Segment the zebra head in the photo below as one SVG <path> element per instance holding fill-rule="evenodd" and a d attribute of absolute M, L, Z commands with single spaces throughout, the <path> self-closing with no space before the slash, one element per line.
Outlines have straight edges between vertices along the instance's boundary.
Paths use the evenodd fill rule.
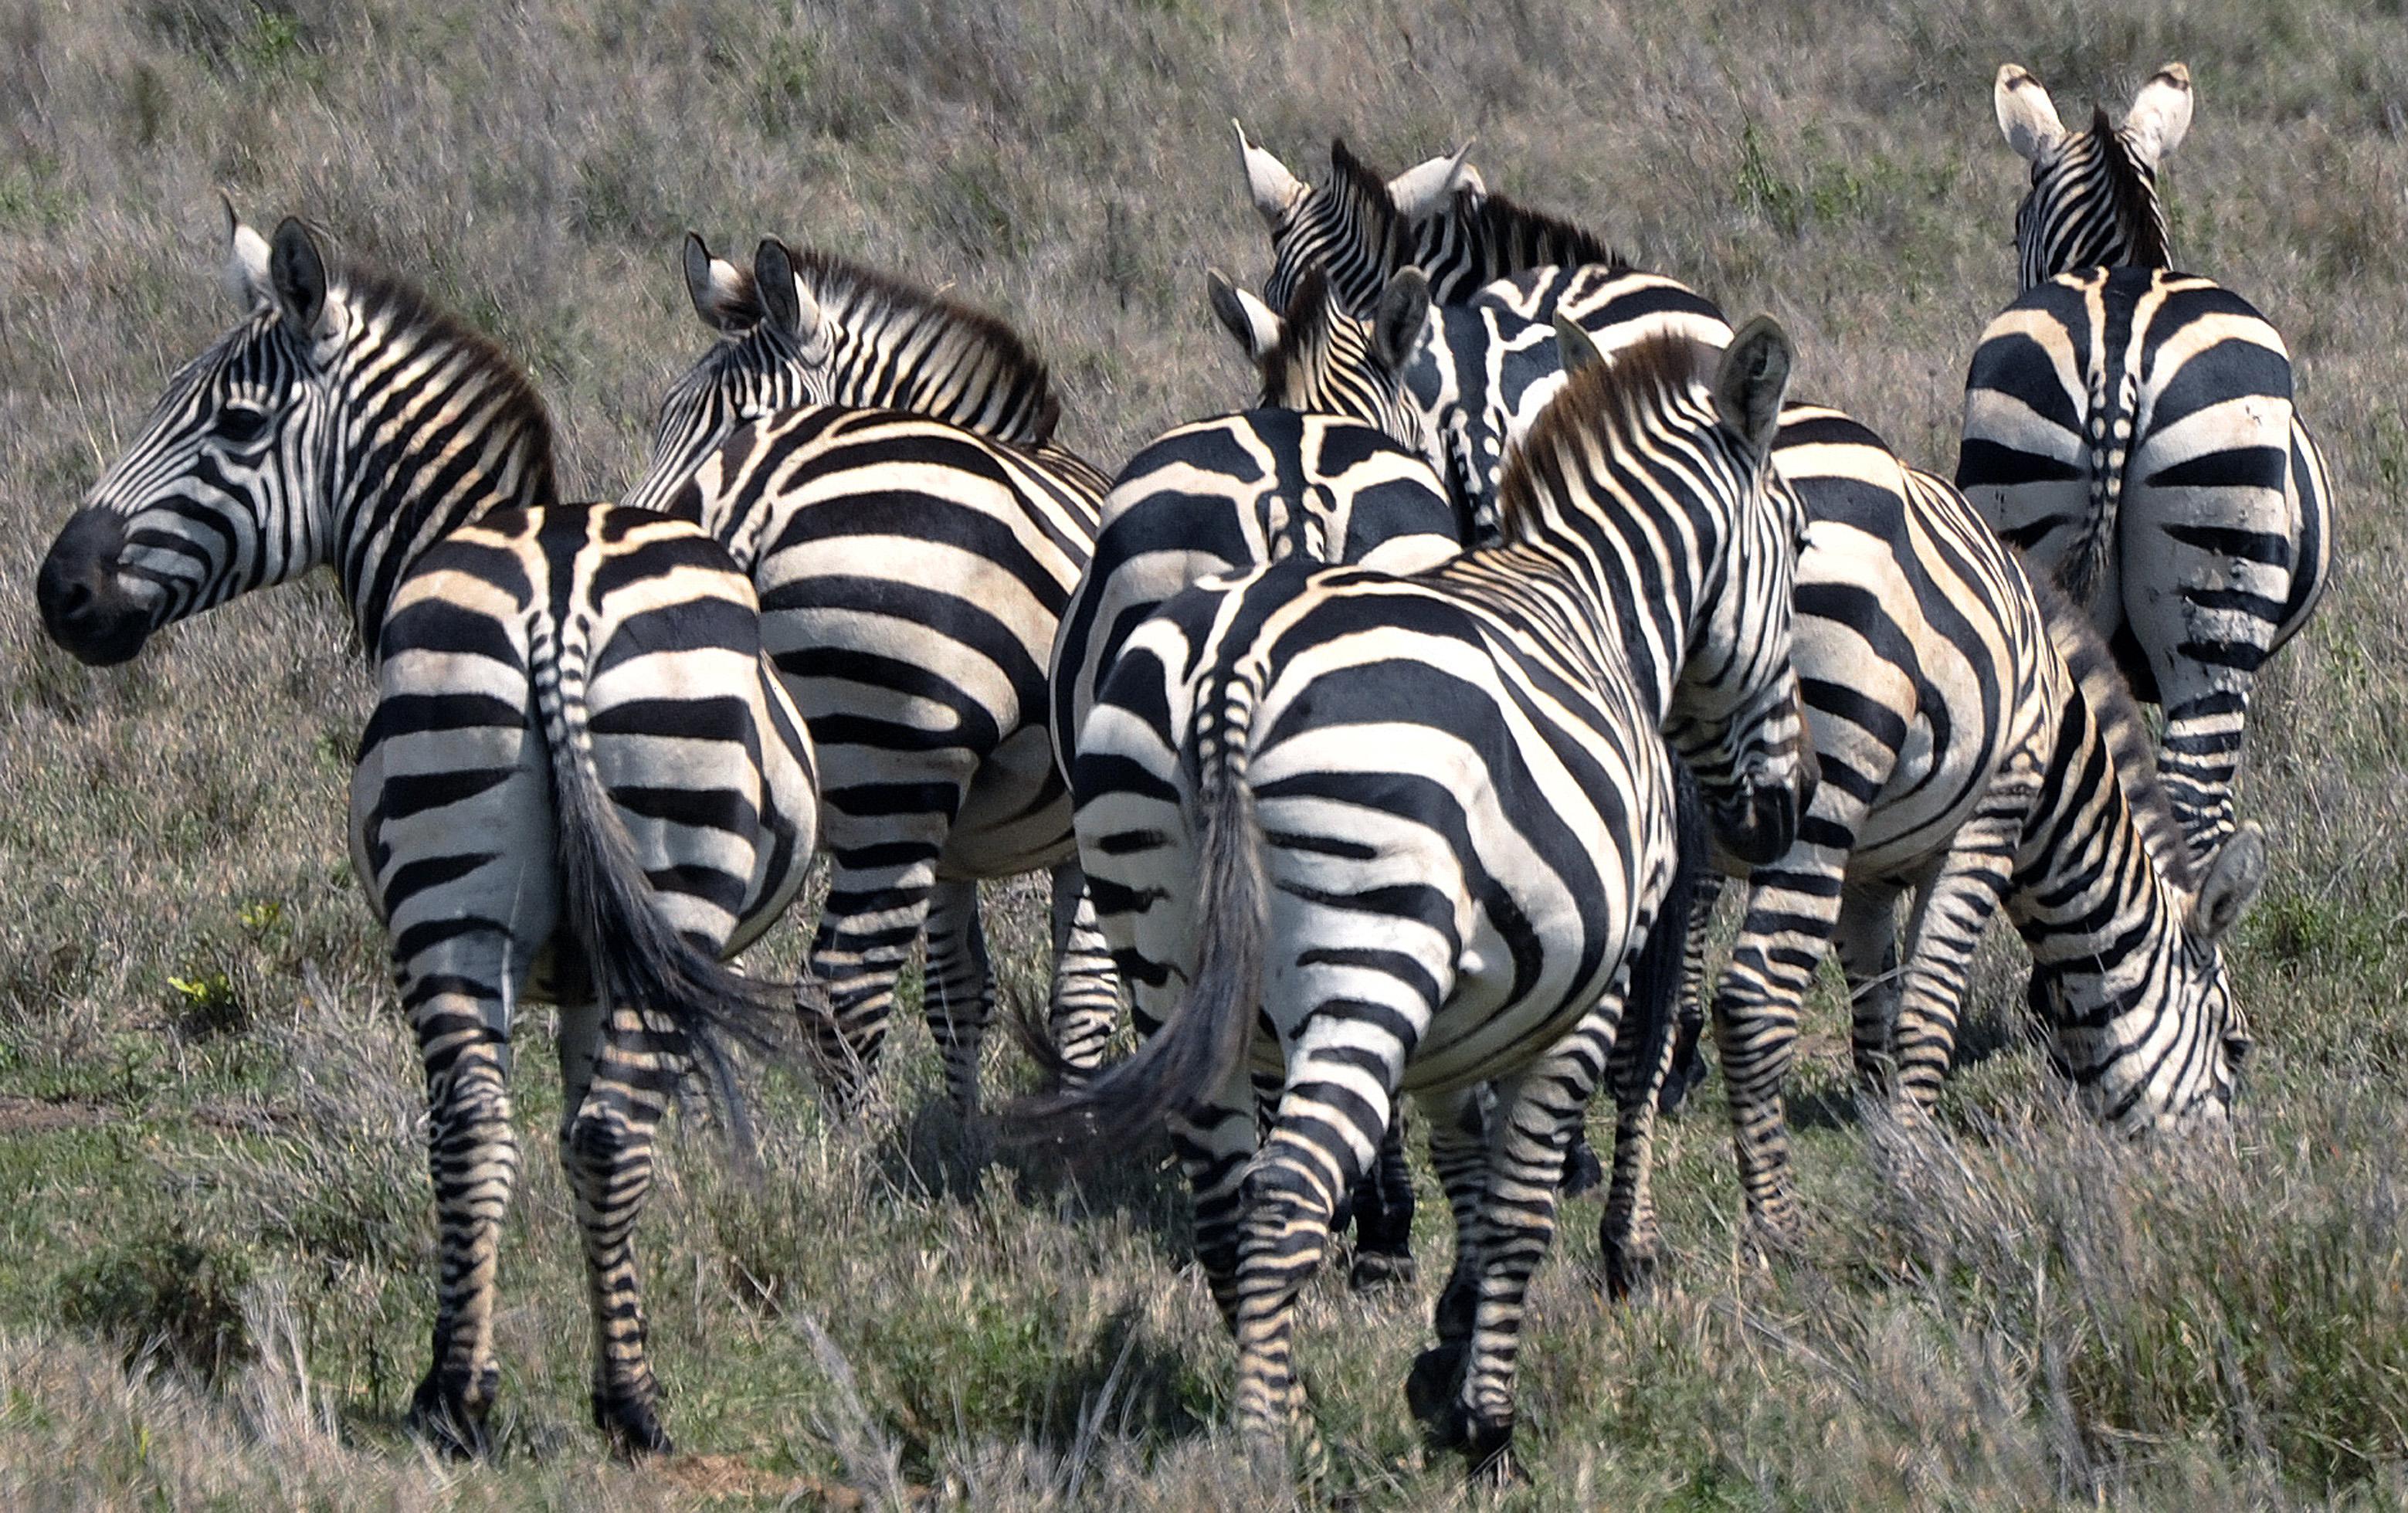
<path fill-rule="evenodd" d="M 682 270 L 696 314 L 719 335 L 712 347 L 667 391 L 657 411 L 651 459 L 642 477 L 622 500 L 628 506 L 663 511 L 727 437 L 740 425 L 781 411 L 829 400 L 834 334 L 812 293 L 796 278 L 793 253 L 775 237 L 760 241 L 750 274 L 712 253 L 699 236 L 689 231 L 682 254 Z"/>
<path fill-rule="evenodd" d="M 2098 107 L 2088 131 L 2067 132 L 2044 86 L 2028 70 L 2012 63 L 2000 68 L 1993 98 L 1999 125 L 2010 146 L 2029 164 L 2030 188 L 2017 210 L 2015 228 L 2021 287 L 2028 289 L 2061 273 L 2098 267 L 2169 267 L 2168 222 L 2155 181 L 2159 163 L 2178 147 L 2187 130 L 2193 108 L 2192 82 L 2186 65 L 2172 62 L 2142 86 L 2120 126 Z"/>
<path fill-rule="evenodd" d="M 335 529 L 329 475 L 337 431 L 335 376 L 359 314 L 338 295 L 331 298 L 326 266 L 309 231 L 289 217 L 268 240 L 240 220 L 227 204 L 227 281 L 246 313 L 241 322 L 173 377 L 140 433 L 98 482 L 56 538 L 36 577 L 36 598 L 44 627 L 54 641 L 89 665 L 113 665 L 135 657 L 153 631 L 249 590 L 289 579 L 328 558 Z"/>
<path fill-rule="evenodd" d="M 1633 466 L 1606 472 L 1602 496 L 1616 500 L 1653 487 L 1688 495 L 1687 519 L 1669 519 L 1654 544 L 1657 561 L 1639 564 L 1640 578 L 1668 584 L 1694 571 L 1686 645 L 1663 649 L 1680 663 L 1664 725 L 1665 737 L 1696 772 L 1718 845 L 1747 866 L 1767 865 L 1789 850 L 1816 788 L 1817 767 L 1808 737 L 1800 685 L 1791 658 L 1794 585 L 1808 521 L 1802 501 L 1771 463 L 1770 454 L 1794 357 L 1785 331 L 1767 315 L 1741 328 L 1716 360 L 1710 382 L 1712 411 L 1693 416 L 1694 435 L 1667 432 L 1653 440 L 1682 459 L 1657 474 L 1656 464 L 1634 465 L 1647 452 L 1632 448 Z M 1579 325 L 1559 315 L 1555 334 L 1574 389 L 1589 369 L 1633 370 L 1629 382 L 1639 384 L 1653 370 L 1678 381 L 1677 365 L 1694 371 L 1698 344 L 1673 336 L 1645 339 L 1607 361 Z M 1501 508 L 1509 515 L 1522 508 L 1508 498 Z"/>
<path fill-rule="evenodd" d="M 1417 270 L 1406 267 L 1384 285 L 1369 320 L 1358 320 L 1339 310 L 1319 269 L 1310 270 L 1281 315 L 1214 270 L 1207 273 L 1212 310 L 1258 367 L 1262 381 L 1259 408 L 1342 415 L 1364 422 L 1410 449 L 1423 449 L 1424 433 L 1419 411 L 1405 391 L 1405 375 L 1421 345 L 1429 310 L 1427 284 Z"/>
<path fill-rule="evenodd" d="M 1451 209 L 1459 189 L 1483 195 L 1481 177 L 1465 161 L 1472 144 L 1469 140 L 1453 155 L 1433 158 L 1385 180 L 1351 152 L 1342 139 L 1332 139 L 1329 178 L 1319 187 L 1305 185 L 1273 154 L 1249 141 L 1240 124 L 1232 121 L 1253 203 L 1270 229 L 1275 265 L 1263 283 L 1263 298 L 1275 310 L 1291 303 L 1308 269 L 1323 268 L 1340 309 L 1357 314 L 1369 312 L 1388 278 L 1409 261 L 1412 231 L 1422 223 Z"/>

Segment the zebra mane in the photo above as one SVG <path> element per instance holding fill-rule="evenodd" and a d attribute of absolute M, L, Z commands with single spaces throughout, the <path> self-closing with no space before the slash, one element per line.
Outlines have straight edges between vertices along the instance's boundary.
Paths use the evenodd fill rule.
<path fill-rule="evenodd" d="M 2131 241 L 2128 266 L 2144 268 L 2166 268 L 2172 266 L 2167 218 L 2152 170 L 2142 165 L 2103 107 L 2096 106 L 2089 134 L 2100 155 L 2117 221 Z"/>
<path fill-rule="evenodd" d="M 1505 543 L 1532 540 L 1543 518 L 1541 472 L 1553 472 L 1559 453 L 1583 451 L 1590 439 L 1628 439 L 1664 416 L 1675 402 L 1706 379 L 1714 349 L 1677 332 L 1658 331 L 1616 351 L 1609 360 L 1579 368 L 1542 411 L 1522 441 L 1511 451 L 1497 488 L 1497 529 Z"/>
<path fill-rule="evenodd" d="M 1455 235 L 1477 249 L 1478 268 L 1475 286 L 1540 267 L 1601 265 L 1615 273 L 1629 272 L 1633 266 L 1625 255 L 1584 227 L 1563 218 L 1526 207 L 1498 193 L 1475 195 L 1457 190 L 1449 218 Z M 1469 288 L 1444 292 L 1444 300 L 1461 299 L 1474 291 Z"/>
<path fill-rule="evenodd" d="M 1365 228 L 1365 245 L 1393 250 L 1410 245 L 1407 230 L 1391 196 L 1386 178 L 1354 153 L 1343 137 L 1333 137 L 1329 148 L 1330 176 L 1318 192 L 1331 200 L 1353 206 L 1353 223 Z M 1326 212 L 1333 221 L 1342 219 L 1342 212 L 1334 209 Z M 1382 271 L 1392 272 L 1399 266 L 1392 261 Z"/>
<path fill-rule="evenodd" d="M 494 340 L 429 297 L 415 284 L 328 250 L 324 252 L 329 301 L 340 300 L 361 319 L 383 326 L 387 340 L 405 339 L 422 347 L 437 346 L 457 353 L 466 360 L 455 387 L 480 386 L 492 396 L 489 413 L 498 424 L 515 428 L 515 444 L 523 450 L 529 481 L 537 487 L 536 498 L 547 504 L 557 500 L 554 431 L 549 411 L 523 367 Z"/>
<path fill-rule="evenodd" d="M 2147 727 L 2126 680 L 2095 624 L 2067 597 L 2049 573 L 2033 570 L 2019 555 L 2056 651 L 2068 669 L 2092 715 L 2115 769 L 2117 781 L 2152 859 L 2170 883 L 2186 893 L 2196 893 L 2200 886 L 2197 857 L 2162 786 Z"/>
<path fill-rule="evenodd" d="M 838 395 L 845 403 L 882 406 L 925 414 L 1005 441 L 1035 447 L 1052 441 L 1061 409 L 1047 366 L 1011 327 L 996 317 L 824 251 L 804 248 L 795 252 L 796 272 L 838 331 L 840 344 L 860 350 L 838 359 Z"/>

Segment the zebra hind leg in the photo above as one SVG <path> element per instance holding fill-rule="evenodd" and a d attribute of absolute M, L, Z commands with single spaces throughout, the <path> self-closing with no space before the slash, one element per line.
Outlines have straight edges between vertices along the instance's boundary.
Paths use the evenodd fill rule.
<path fill-rule="evenodd" d="M 1698 880 L 1685 941 L 1684 974 L 1670 1066 L 1657 1099 L 1660 1115 L 1674 1116 L 1710 1074 L 1702 1053 L 1707 1021 L 1706 1005 L 1711 996 L 1707 960 L 1713 914 L 1722 897 L 1724 879 L 1708 871 Z"/>
<path fill-rule="evenodd" d="M 841 1117 L 859 1112 L 892 1021 L 897 980 L 923 929 L 936 885 L 935 869 L 942 834 L 933 837 L 907 837 L 865 846 L 834 848 L 830 887 L 810 951 L 804 998 L 798 1007 L 814 1069 L 824 1093 Z"/>
<path fill-rule="evenodd" d="M 586 1265 L 595 1349 L 591 1390 L 592 1419 L 621 1454 L 631 1457 L 671 1453 L 673 1447 L 657 1416 L 658 1386 L 646 1353 L 646 1324 L 632 1236 L 652 1182 L 653 1137 L 688 1060 L 683 1038 L 665 1024 L 650 1023 L 632 1006 L 619 1005 L 604 1024 L 595 1011 L 563 1016 L 562 1049 L 565 1098 L 558 1155 L 571 1189 Z"/>
<path fill-rule="evenodd" d="M 1480 1206 L 1487 1174 L 1487 1118 L 1481 1089 L 1469 1088 L 1420 1099 L 1433 1167 L 1448 1201 L 1455 1230 L 1455 1252 L 1449 1276 L 1435 1305 L 1432 1323 L 1437 1344 L 1417 1355 L 1405 1384 L 1409 1406 L 1439 1448 L 1452 1448 L 1447 1427 L 1452 1403 L 1460 1386 L 1473 1325 L 1480 1268 Z"/>
<path fill-rule="evenodd" d="M 1083 872 L 1075 859 L 1055 867 L 1051 878 L 1054 961 L 1048 1031 L 1064 1065 L 1090 1073 L 1102 1064 L 1110 1041 L 1125 1012 L 1122 985 L 1107 942 L 1099 929 Z"/>
<path fill-rule="evenodd" d="M 493 1351 L 495 1276 L 502 1222 L 517 1184 L 521 1160 L 506 1084 L 508 1065 L 507 1021 L 496 959 L 494 978 L 481 985 L 461 976 L 428 976 L 405 985 L 404 993 L 425 1073 L 429 1111 L 429 1168 L 437 1202 L 440 1267 L 431 1365 L 413 1393 L 408 1420 L 411 1430 L 447 1454 L 481 1457 L 491 1448 L 486 1423 L 496 1394 L 499 1372 Z"/>

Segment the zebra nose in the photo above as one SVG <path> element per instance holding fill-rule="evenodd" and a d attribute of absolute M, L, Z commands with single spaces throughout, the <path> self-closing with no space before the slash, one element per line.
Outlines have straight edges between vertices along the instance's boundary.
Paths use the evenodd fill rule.
<path fill-rule="evenodd" d="M 124 543 L 122 522 L 106 511 L 84 509 L 73 515 L 53 543 L 36 576 L 36 599 L 46 631 L 54 641 L 89 665 L 102 666 L 126 661 L 139 651 L 150 630 L 147 612 L 125 596 L 118 582 L 117 567 Z"/>

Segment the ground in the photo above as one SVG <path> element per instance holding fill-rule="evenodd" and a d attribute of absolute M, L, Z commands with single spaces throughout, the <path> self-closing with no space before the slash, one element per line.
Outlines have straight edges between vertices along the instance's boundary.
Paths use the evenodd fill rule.
<path fill-rule="evenodd" d="M 1168 425 L 1245 398 L 1244 368 L 1205 312 L 1203 268 L 1263 268 L 1227 118 L 1314 178 L 1333 132 L 1392 169 L 1476 137 L 1489 183 L 1578 218 L 1744 315 L 1772 310 L 1799 342 L 1801 394 L 1848 407 L 1928 466 L 1952 466 L 1961 372 L 1982 323 L 2013 295 L 2012 212 L 2024 175 L 1990 121 L 1996 65 L 2033 67 L 2072 121 L 2179 57 L 2199 81 L 2199 118 L 2166 171 L 2178 261 L 2247 294 L 2285 332 L 2336 476 L 2340 571 L 2321 617 L 2262 684 L 2243 810 L 2272 834 L 2273 875 L 2230 955 L 2256 1036 L 2235 1152 L 2181 1162 L 2123 1148 L 2070 1111 L 2017 1026 L 2018 948 L 1985 951 L 1968 1065 L 1943 1101 L 1944 1150 L 1911 1152 L 1855 1109 L 1828 984 L 1797 1109 L 1811 1232 L 1801 1255 L 1765 1270 L 1742 1253 L 1728 1146 L 1713 1090 L 1665 1134 L 1666 1284 L 1638 1307 L 1599 1301 L 1592 1203 L 1576 1203 L 1539 1289 L 1524 1362 L 1527 1506 L 2396 1506 L 2408 1492 L 2408 1296 L 2401 1292 L 2408 885 L 2402 423 L 2394 378 L 2408 320 L 2408 62 L 2400 3 L 1627 4 L 1618 0 L 900 3 L 580 0 L 361 6 L 334 0 L 0 3 L 0 1504 L 51 1506 L 1216 1506 L 1260 1501 L 1225 1429 L 1231 1356 L 1186 1255 L 1184 1206 L 1157 1150 L 1083 1176 L 996 1154 L 990 1131 L 945 1113 L 925 1037 L 910 1032 L 867 1120 L 833 1129 L 786 1072 L 756 1079 L 767 1171 L 748 1186 L 704 1119 L 681 1121 L 642 1239 L 669 1425 L 691 1454 L 658 1467 L 612 1466 L 584 1419 L 585 1318 L 565 1187 L 550 1155 L 557 1096 L 545 1010 L 525 1016 L 515 1085 L 529 1174 L 506 1242 L 499 1453 L 478 1467 L 435 1462 L 399 1426 L 425 1347 L 435 1273 L 416 1072 L 341 838 L 347 757 L 367 712 L 361 663 L 323 579 L 260 595 L 168 635 L 122 670 L 85 670 L 41 639 L 29 591 L 46 540 L 179 364 L 231 322 L 216 276 L 221 186 L 260 224 L 296 211 L 459 309 L 532 367 L 556 415 L 570 488 L 607 497 L 631 482 L 658 391 L 702 346 L 675 265 L 685 227 L 738 251 L 767 231 L 852 254 L 996 309 L 1052 356 L 1066 397 L 1065 440 L 1108 468 Z M 1422 1454 L 1400 1391 L 1434 1287 L 1358 1302 L 1336 1272 L 1307 1296 L 1301 1356 L 1334 1464 L 1307 1505 L 1437 1507 L 1459 1495 L 1455 1464 Z M 994 887 L 998 957 L 1015 992 L 1040 982 L 1039 894 Z M 1436 1193 L 1424 1193 L 1425 1270 L 1445 1254 Z M 794 962 L 792 926 L 754 954 L 769 971 Z M 1023 1059 L 999 1044 L 990 1081 L 1025 1084 Z"/>

